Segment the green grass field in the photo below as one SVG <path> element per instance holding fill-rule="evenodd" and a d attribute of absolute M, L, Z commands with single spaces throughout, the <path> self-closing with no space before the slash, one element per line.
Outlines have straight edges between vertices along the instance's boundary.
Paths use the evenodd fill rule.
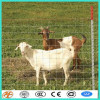
<path fill-rule="evenodd" d="M 91 4 L 94 8 L 94 54 L 95 60 L 94 58 L 95 70 L 95 88 L 97 91 L 98 87 L 98 3 L 94 2 L 76 2 L 78 3 L 72 2 L 3 2 L 2 5 L 2 89 L 5 90 L 13 90 L 11 89 L 20 90 L 38 90 L 36 89 L 43 90 L 80 90 L 85 89 L 83 90 L 88 90 L 92 89 L 92 81 L 91 50 L 91 29 L 90 10 Z M 47 74 L 48 78 L 48 85 L 46 86 L 43 85 L 43 80 L 41 74 L 40 77 L 40 86 L 36 87 L 35 84 L 36 83 L 35 79 L 35 72 L 30 65 L 21 55 L 20 50 L 16 51 L 14 50 L 19 43 L 23 41 L 24 41 L 32 45 L 32 48 L 43 49 L 42 42 L 42 36 L 37 34 L 40 32 L 39 27 L 42 27 L 41 26 L 45 27 L 49 26 L 51 30 L 56 32 L 54 34 L 50 34 L 50 38 L 61 38 L 66 37 L 72 35 L 72 36 L 76 36 L 81 39 L 82 39 L 81 33 L 82 34 L 84 34 L 87 38 L 86 44 L 82 47 L 79 53 L 79 55 L 82 60 L 81 66 L 81 70 L 77 70 L 73 72 L 70 73 L 70 77 L 66 86 L 62 86 L 62 85 L 64 81 L 64 76 L 63 72 L 50 72 Z M 72 63 L 71 66 L 69 67 L 72 67 Z"/>

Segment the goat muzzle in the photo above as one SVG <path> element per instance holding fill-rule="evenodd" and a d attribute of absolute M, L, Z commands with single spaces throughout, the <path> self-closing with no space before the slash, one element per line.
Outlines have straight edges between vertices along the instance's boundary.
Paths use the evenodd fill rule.
<path fill-rule="evenodd" d="M 43 33 L 39 32 L 38 35 L 41 35 Z"/>
<path fill-rule="evenodd" d="M 25 52 L 21 52 L 22 56 L 26 55 L 25 54 Z"/>

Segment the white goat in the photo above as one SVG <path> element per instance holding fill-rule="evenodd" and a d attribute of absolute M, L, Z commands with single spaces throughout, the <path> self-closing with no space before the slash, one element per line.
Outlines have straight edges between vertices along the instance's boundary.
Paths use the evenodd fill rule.
<path fill-rule="evenodd" d="M 65 76 L 65 79 L 64 86 L 66 85 L 69 75 L 69 67 L 74 55 L 74 51 L 72 47 L 70 50 L 65 48 L 56 49 L 48 51 L 38 49 L 34 49 L 30 48 L 33 47 L 25 42 L 21 42 L 16 48 L 15 50 L 18 50 L 16 49 L 20 48 L 22 56 L 26 56 L 25 57 L 29 62 L 34 69 L 35 71 L 36 69 L 36 84 L 38 87 L 39 83 L 39 77 L 40 69 L 43 73 L 43 78 L 45 83 L 44 83 L 46 86 L 47 82 L 46 76 L 45 72 L 48 71 L 57 70 L 63 68 Z"/>

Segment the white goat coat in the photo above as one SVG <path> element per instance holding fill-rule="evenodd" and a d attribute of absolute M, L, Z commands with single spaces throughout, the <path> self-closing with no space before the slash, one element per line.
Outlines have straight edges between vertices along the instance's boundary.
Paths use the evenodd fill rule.
<path fill-rule="evenodd" d="M 48 51 L 36 49 L 32 51 L 34 52 L 30 52 L 33 53 L 31 55 L 27 55 L 26 59 L 30 62 L 31 65 L 34 69 L 35 70 L 38 68 L 40 68 L 40 70 L 45 70 L 49 71 L 53 70 L 57 69 L 56 70 L 61 68 L 65 65 L 63 64 L 67 64 L 70 60 L 71 62 L 72 57 L 73 59 L 73 55 L 72 51 L 68 50 L 70 49 L 61 48 L 59 49 L 52 50 Z M 31 48 L 28 49 L 32 50 Z M 29 50 L 28 51 L 29 54 Z"/>
<path fill-rule="evenodd" d="M 63 68 L 65 75 L 64 87 L 66 84 L 69 76 L 69 72 L 68 72 L 70 64 L 72 60 L 74 55 L 74 51 L 73 47 L 69 48 L 62 48 L 48 51 L 36 49 L 33 49 L 31 48 L 32 46 L 24 42 L 23 42 L 19 44 L 15 50 L 18 50 L 16 49 L 20 48 L 22 55 L 26 57 L 25 58 L 29 61 L 31 65 L 34 69 L 35 71 L 36 69 L 36 84 L 38 87 L 39 83 L 39 76 L 40 70 L 44 70 L 41 72 L 43 72 L 43 76 L 45 83 L 46 86 L 47 82 L 45 71 L 57 70 Z M 63 45 L 63 43 L 61 42 L 59 43 Z"/>
<path fill-rule="evenodd" d="M 62 39 L 62 43 L 61 41 L 60 43 L 61 48 L 73 48 L 72 45 L 72 36 L 68 36 L 70 37 L 65 37 Z"/>

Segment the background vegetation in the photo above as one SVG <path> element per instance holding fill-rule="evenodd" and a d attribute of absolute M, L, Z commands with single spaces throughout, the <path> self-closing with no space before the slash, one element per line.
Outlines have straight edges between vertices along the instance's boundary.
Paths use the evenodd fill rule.
<path fill-rule="evenodd" d="M 2 89 L 5 90 L 15 89 L 18 90 L 33 90 L 37 89 L 42 90 L 46 89 L 47 90 L 78 90 L 83 90 L 81 89 L 87 90 L 92 89 L 92 80 L 91 51 L 91 29 L 90 10 L 90 6 L 94 6 L 94 42 L 95 48 L 94 46 L 95 53 L 94 51 L 95 61 L 95 89 L 98 89 L 98 3 L 94 2 L 42 2 L 3 2 L 2 5 Z M 81 33 L 82 34 L 84 34 L 87 38 L 86 44 L 82 47 L 80 52 L 79 55 L 82 60 L 81 66 L 81 70 L 76 70 L 73 72 L 71 72 L 70 78 L 67 85 L 63 87 L 62 85 L 64 81 L 64 76 L 63 72 L 50 72 L 47 74 L 48 78 L 48 84 L 47 86 L 43 86 L 43 80 L 41 74 L 40 86 L 36 87 L 35 84 L 35 72 L 30 65 L 21 55 L 19 50 L 17 51 L 14 50 L 19 43 L 23 41 L 24 41 L 30 44 L 34 48 L 43 49 L 42 42 L 42 36 L 37 34 L 40 32 L 39 27 L 42 27 L 41 26 L 45 27 L 49 26 L 50 30 L 55 31 L 55 33 L 54 34 L 50 34 L 50 38 L 61 38 L 69 36 L 76 36 L 81 39 L 82 39 Z"/>

